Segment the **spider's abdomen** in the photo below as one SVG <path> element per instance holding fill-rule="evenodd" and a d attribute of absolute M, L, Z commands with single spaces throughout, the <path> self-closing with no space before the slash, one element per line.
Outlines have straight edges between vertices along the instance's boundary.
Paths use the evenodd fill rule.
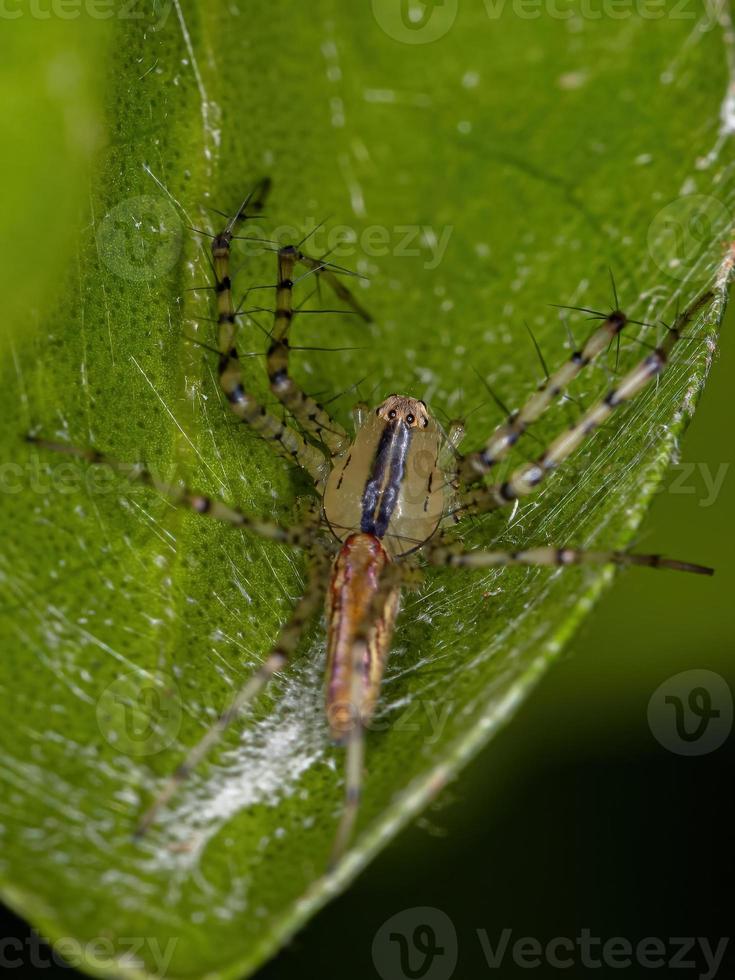
<path fill-rule="evenodd" d="M 339 742 L 351 731 L 355 723 L 367 724 L 372 716 L 379 691 L 398 607 L 400 590 L 394 587 L 378 600 L 377 609 L 373 606 L 383 572 L 390 560 L 379 539 L 372 534 L 356 533 L 348 537 L 334 560 L 327 599 L 327 616 L 328 628 L 326 709 L 332 737 Z"/>
<path fill-rule="evenodd" d="M 398 557 L 417 549 L 434 533 L 444 511 L 447 481 L 439 468 L 438 459 L 442 441 L 439 428 L 427 412 L 424 404 L 414 399 L 390 396 L 362 425 L 348 451 L 336 461 L 327 482 L 324 495 L 324 515 L 335 536 L 341 541 L 358 532 L 373 535 L 381 541 L 389 556 Z"/>

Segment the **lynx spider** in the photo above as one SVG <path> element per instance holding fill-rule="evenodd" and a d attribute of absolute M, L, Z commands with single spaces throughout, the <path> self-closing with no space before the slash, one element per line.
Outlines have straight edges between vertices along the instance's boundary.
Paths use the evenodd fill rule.
<path fill-rule="evenodd" d="M 306 254 L 295 244 L 277 248 L 276 303 L 266 366 L 271 389 L 298 427 L 287 424 L 261 404 L 245 389 L 236 344 L 237 320 L 244 313 L 234 305 L 230 272 L 230 251 L 238 224 L 260 212 L 271 183 L 263 179 L 210 244 L 217 307 L 219 382 L 233 413 L 309 475 L 318 499 L 300 525 L 288 527 L 251 517 L 219 500 L 162 483 L 145 468 L 113 461 L 96 452 L 30 439 L 43 447 L 75 455 L 93 464 L 110 465 L 198 513 L 306 552 L 308 584 L 270 653 L 163 786 L 139 822 L 136 833 L 141 836 L 233 720 L 288 663 L 307 624 L 326 600 L 328 633 L 326 710 L 331 737 L 346 748 L 345 800 L 332 851 L 330 867 L 341 857 L 350 839 L 359 806 L 363 770 L 364 732 L 375 708 L 402 589 L 421 584 L 420 555 L 426 564 L 470 568 L 588 564 L 638 565 L 712 575 L 712 569 L 655 555 L 612 551 L 582 551 L 566 545 L 532 547 L 518 551 L 467 550 L 447 530 L 468 516 L 504 508 L 535 491 L 619 406 L 630 400 L 664 369 L 683 328 L 712 296 L 702 295 L 667 328 L 664 340 L 531 462 L 517 467 L 504 482 L 488 483 L 484 479 L 576 376 L 615 341 L 629 321 L 618 308 L 609 313 L 582 346 L 491 434 L 483 449 L 463 456 L 457 452 L 464 428 L 455 422 L 445 432 L 421 399 L 391 394 L 373 410 L 362 404 L 354 409 L 355 434 L 352 438 L 327 410 L 298 386 L 289 373 L 289 332 L 294 315 L 293 292 L 297 268 L 322 280 L 366 322 L 370 316 L 338 277 L 348 270 Z"/>

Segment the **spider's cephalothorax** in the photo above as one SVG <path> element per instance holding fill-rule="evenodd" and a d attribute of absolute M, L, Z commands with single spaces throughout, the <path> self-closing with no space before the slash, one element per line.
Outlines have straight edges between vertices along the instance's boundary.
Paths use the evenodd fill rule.
<path fill-rule="evenodd" d="M 313 275 L 324 280 L 353 311 L 368 321 L 368 314 L 339 278 L 351 273 L 325 260 L 307 256 L 298 245 L 278 248 L 278 278 L 275 288 L 275 310 L 266 361 L 271 391 L 294 421 L 292 426 L 270 411 L 246 389 L 236 344 L 238 318 L 252 312 L 234 306 L 230 273 L 230 250 L 236 225 L 261 209 L 271 181 L 262 181 L 219 234 L 212 236 L 213 288 L 217 298 L 219 382 L 231 410 L 289 460 L 297 463 L 312 479 L 321 503 L 301 526 L 287 527 L 251 517 L 239 510 L 189 490 L 166 486 L 143 467 L 118 463 L 111 464 L 201 514 L 306 552 L 310 580 L 270 654 L 166 783 L 137 826 L 142 834 L 228 725 L 290 659 L 306 625 L 325 603 L 327 612 L 327 717 L 333 739 L 347 746 L 345 803 L 332 855 L 335 861 L 347 845 L 357 811 L 362 775 L 364 732 L 375 708 L 402 589 L 420 580 L 419 559 L 428 565 L 479 568 L 502 565 L 544 565 L 592 564 L 643 565 L 711 575 L 711 569 L 658 556 L 614 551 L 585 551 L 559 544 L 533 545 L 518 551 L 465 549 L 449 530 L 466 516 L 506 507 L 533 492 L 602 424 L 664 369 L 683 328 L 711 298 L 711 292 L 700 296 L 679 316 L 652 351 L 532 460 L 519 466 L 502 482 L 488 482 L 487 476 L 583 369 L 614 341 L 629 322 L 620 310 L 595 315 L 601 322 L 583 345 L 543 382 L 529 400 L 492 433 L 481 450 L 462 456 L 456 451 L 464 429 L 454 422 L 445 433 L 420 399 L 391 394 L 374 410 L 362 405 L 355 409 L 356 432 L 353 438 L 327 410 L 299 387 L 289 373 L 289 336 L 294 317 L 293 294 L 295 269 L 304 268 L 298 279 Z M 98 452 L 45 443 L 46 447 L 80 456 L 93 464 L 108 462 Z"/>
<path fill-rule="evenodd" d="M 380 538 L 390 557 L 399 557 L 416 550 L 433 535 L 445 511 L 445 477 L 440 468 L 439 460 L 443 439 L 441 429 L 430 416 L 424 402 L 391 394 L 374 412 L 367 412 L 347 452 L 335 459 L 325 487 L 323 506 L 325 520 L 339 541 L 343 541 L 351 534 L 362 532 Z"/>

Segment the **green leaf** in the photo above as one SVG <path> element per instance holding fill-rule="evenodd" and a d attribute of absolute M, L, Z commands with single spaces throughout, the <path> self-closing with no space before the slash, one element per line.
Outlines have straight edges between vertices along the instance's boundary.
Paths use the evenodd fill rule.
<path fill-rule="evenodd" d="M 693 410 L 713 355 L 729 277 L 733 180 L 730 162 L 732 41 L 726 7 L 710 22 L 695 4 L 663 10 L 633 4 L 596 17 L 590 7 L 449 3 L 429 9 L 425 32 L 392 1 L 348 5 L 322 0 L 275 10 L 271 2 L 221 5 L 175 1 L 146 15 L 126 4 L 109 24 L 112 44 L 89 50 L 89 69 L 106 56 L 104 148 L 96 157 L 89 210 L 77 224 L 75 257 L 61 233 L 50 252 L 40 226 L 7 290 L 50 284 L 65 261 L 70 269 L 54 300 L 29 321 L 20 306 L 10 312 L 3 350 L 0 671 L 5 720 L 0 737 L 1 894 L 78 966 L 103 975 L 237 978 L 251 972 L 348 881 L 434 795 L 513 712 L 611 577 L 608 570 L 432 571 L 422 592 L 405 597 L 375 731 L 369 735 L 364 801 L 353 848 L 334 877 L 322 876 L 342 802 L 342 754 L 328 740 L 322 714 L 323 624 L 315 624 L 298 656 L 186 786 L 149 838 L 136 845 L 130 832 L 149 797 L 267 651 L 304 584 L 301 557 L 177 509 L 148 490 L 102 470 L 23 447 L 24 432 L 101 450 L 286 522 L 305 483 L 230 416 L 217 387 L 212 355 L 185 338 L 213 341 L 212 295 L 187 289 L 208 281 L 207 244 L 186 226 L 216 229 L 222 220 L 204 205 L 232 212 L 259 176 L 275 179 L 267 217 L 251 225 L 268 237 L 290 225 L 299 237 L 330 215 L 310 244 L 315 254 L 344 237 L 335 259 L 370 277 L 358 287 L 377 324 L 368 330 L 350 316 L 305 316 L 296 321 L 294 344 L 366 348 L 338 353 L 297 351 L 294 369 L 308 391 L 322 393 L 344 424 L 357 387 L 374 402 L 394 389 L 425 398 L 437 412 L 468 417 L 466 448 L 477 448 L 501 416 L 484 383 L 514 408 L 544 376 L 523 324 L 527 320 L 550 366 L 568 356 L 567 323 L 578 343 L 592 327 L 583 314 L 561 315 L 550 303 L 609 308 L 611 268 L 623 308 L 636 320 L 669 321 L 708 287 L 715 291 L 659 383 L 619 413 L 519 513 L 480 520 L 465 532 L 468 545 L 628 545 Z M 620 348 L 589 369 L 518 447 L 528 456 L 643 355 L 658 329 L 632 326 Z M 275 282 L 274 256 L 237 243 L 238 289 Z M 51 215 L 60 193 L 40 179 L 17 199 Z M 266 397 L 261 356 L 245 361 L 247 382 Z M 243 330 L 242 348 L 262 353 L 265 340 L 254 325 Z M 82 152 L 72 170 L 77 202 L 85 166 Z M 45 121 L 29 116 L 27 126 L 42 144 Z"/>
<path fill-rule="evenodd" d="M 99 96 L 110 31 L 108 21 L 89 18 L 30 17 L 8 2 L 0 14 L 3 24 L 3 55 L 0 64 L 0 80 L 4 101 L 0 127 L 0 141 L 5 151 L 0 166 L 0 231 L 6 247 L 0 267 L 0 284 L 3 300 L 4 322 L 3 336 L 24 331 L 37 319 L 38 306 L 48 300 L 51 287 L 63 272 L 79 223 L 79 210 L 89 201 L 88 174 L 91 155 L 101 137 Z"/>

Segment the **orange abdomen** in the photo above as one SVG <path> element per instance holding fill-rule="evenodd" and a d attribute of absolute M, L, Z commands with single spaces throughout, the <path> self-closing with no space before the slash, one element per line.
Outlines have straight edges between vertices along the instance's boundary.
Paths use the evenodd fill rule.
<path fill-rule="evenodd" d="M 341 742 L 356 722 L 366 725 L 372 716 L 380 687 L 399 601 L 399 588 L 390 589 L 371 613 L 371 607 L 378 591 L 382 572 L 390 562 L 380 540 L 372 534 L 356 533 L 348 537 L 334 560 L 327 600 L 328 639 L 326 708 L 332 737 Z"/>

